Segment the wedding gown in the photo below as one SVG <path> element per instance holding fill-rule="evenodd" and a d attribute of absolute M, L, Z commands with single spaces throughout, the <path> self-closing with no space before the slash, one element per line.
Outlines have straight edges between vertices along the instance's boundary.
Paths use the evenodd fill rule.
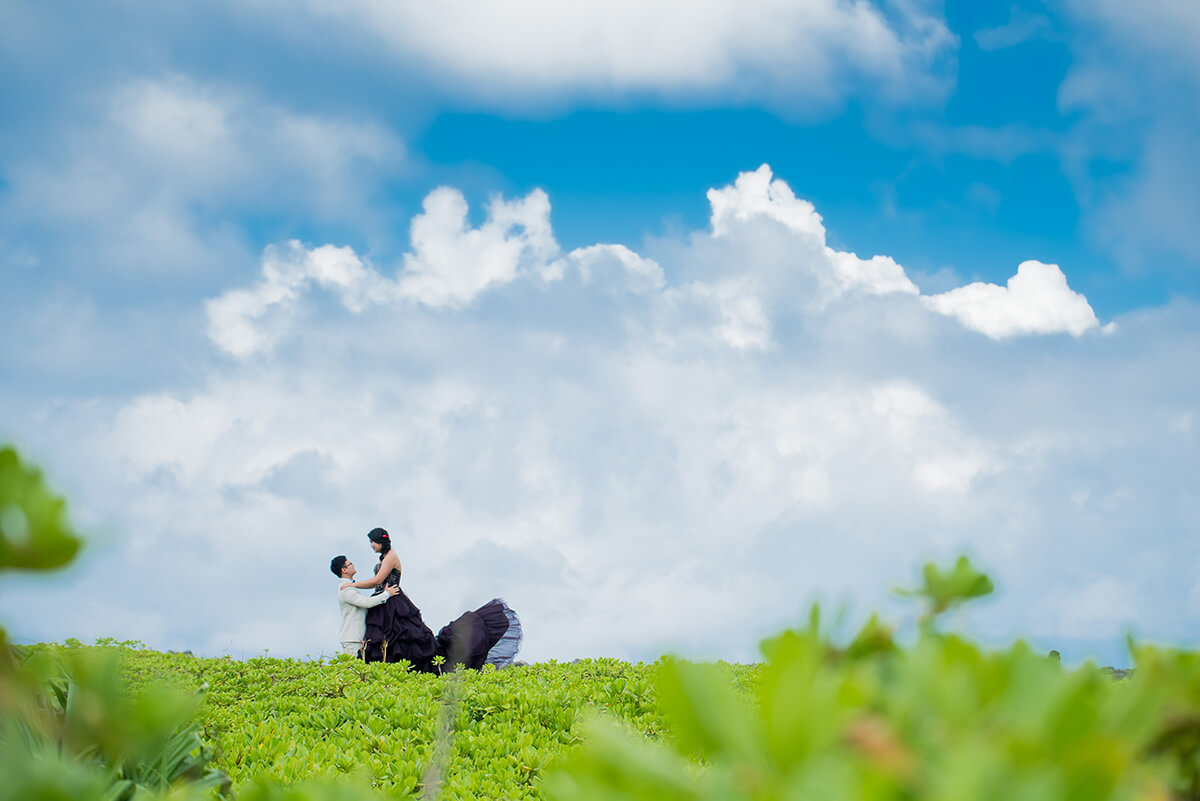
<path fill-rule="evenodd" d="M 364 643 L 362 657 L 366 662 L 407 660 L 415 671 L 434 673 L 446 672 L 461 666 L 477 669 L 487 662 L 499 668 L 511 666 L 523 638 L 523 632 L 518 616 L 501 598 L 495 598 L 475 610 L 466 612 L 440 630 L 436 637 L 422 619 L 420 611 L 399 586 L 400 570 L 393 570 L 383 584 L 397 587 L 400 591 L 381 605 L 367 610 Z M 443 657 L 440 665 L 434 663 L 437 656 Z M 376 592 L 384 592 L 381 586 Z"/>

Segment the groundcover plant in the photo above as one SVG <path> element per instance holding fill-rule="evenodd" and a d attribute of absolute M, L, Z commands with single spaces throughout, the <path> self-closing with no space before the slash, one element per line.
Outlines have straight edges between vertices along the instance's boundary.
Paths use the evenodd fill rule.
<path fill-rule="evenodd" d="M 761 665 L 695 664 L 669 658 L 645 665 L 602 659 L 430 676 L 406 672 L 404 665 L 364 664 L 348 657 L 314 661 L 262 658 L 241 661 L 158 653 L 135 643 L 0 645 L 0 799 L 104 800 L 229 797 L 249 801 L 405 797 L 599 799 L 927 799 L 931 801 L 1200 799 L 1200 653 L 1130 644 L 1135 669 L 1120 679 L 1093 664 L 1071 669 L 1021 643 L 989 650 L 939 626 L 943 613 L 993 590 L 988 578 L 962 558 L 948 570 L 927 566 L 920 586 L 906 593 L 925 605 L 914 636 L 898 641 L 890 625 L 873 616 L 854 637 L 835 637 L 814 607 L 806 626 L 765 640 Z M 52 569 L 72 559 L 79 542 L 67 523 L 64 504 L 11 448 L 0 451 L 0 569 Z"/>

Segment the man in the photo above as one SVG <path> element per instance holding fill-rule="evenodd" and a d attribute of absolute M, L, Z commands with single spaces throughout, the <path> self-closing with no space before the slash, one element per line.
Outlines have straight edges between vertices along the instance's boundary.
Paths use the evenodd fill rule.
<path fill-rule="evenodd" d="M 341 644 L 345 653 L 353 655 L 359 655 L 363 646 L 366 610 L 384 603 L 399 591 L 396 586 L 386 586 L 384 592 L 369 596 L 364 596 L 355 588 L 348 586 L 343 589 L 339 587 L 338 598 L 342 619 L 340 635 Z M 356 571 L 354 564 L 343 555 L 338 555 L 331 560 L 331 571 L 342 581 L 353 581 Z"/>

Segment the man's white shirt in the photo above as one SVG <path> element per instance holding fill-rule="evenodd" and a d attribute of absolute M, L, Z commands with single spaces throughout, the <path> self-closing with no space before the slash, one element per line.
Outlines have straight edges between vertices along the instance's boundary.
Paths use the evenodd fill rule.
<path fill-rule="evenodd" d="M 338 600 L 342 618 L 340 640 L 344 650 L 348 653 L 357 653 L 362 644 L 365 633 L 365 620 L 366 610 L 385 603 L 390 596 L 385 591 L 369 596 L 362 595 L 359 590 L 353 587 L 338 590 Z"/>

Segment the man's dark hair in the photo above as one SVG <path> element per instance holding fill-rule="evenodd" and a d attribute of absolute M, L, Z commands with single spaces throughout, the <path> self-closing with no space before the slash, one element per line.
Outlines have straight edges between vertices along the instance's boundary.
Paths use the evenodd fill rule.
<path fill-rule="evenodd" d="M 344 555 L 338 555 L 331 560 L 330 567 L 333 574 L 338 577 L 341 577 L 341 572 L 347 561 L 347 557 Z"/>

